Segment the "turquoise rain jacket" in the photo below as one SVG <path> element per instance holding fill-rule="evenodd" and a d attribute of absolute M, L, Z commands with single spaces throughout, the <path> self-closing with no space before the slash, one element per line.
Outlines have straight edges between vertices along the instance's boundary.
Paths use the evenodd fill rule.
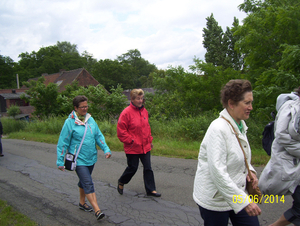
<path fill-rule="evenodd" d="M 57 166 L 64 166 L 64 157 L 67 152 L 73 154 L 77 151 L 79 147 L 84 134 L 85 128 L 85 122 L 88 125 L 86 135 L 77 159 L 77 166 L 91 166 L 97 162 L 97 152 L 96 144 L 103 150 L 105 155 L 111 152 L 105 141 L 105 139 L 94 119 L 87 113 L 84 123 L 78 119 L 75 111 L 72 111 L 68 118 L 65 122 L 63 127 L 61 131 L 57 146 Z"/>

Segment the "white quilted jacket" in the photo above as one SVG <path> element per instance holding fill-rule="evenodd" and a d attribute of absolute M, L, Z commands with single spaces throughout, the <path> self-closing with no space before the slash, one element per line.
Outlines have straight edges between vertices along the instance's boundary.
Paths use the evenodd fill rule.
<path fill-rule="evenodd" d="M 202 207 L 209 210 L 218 211 L 224 211 L 233 210 L 236 214 L 249 204 L 248 194 L 246 190 L 246 183 L 247 169 L 245 165 L 243 153 L 240 147 L 237 139 L 231 127 L 221 116 L 229 120 L 234 127 L 235 131 L 239 133 L 239 138 L 246 154 L 248 163 L 251 171 L 255 171 L 251 164 L 251 150 L 246 135 L 247 127 L 244 121 L 242 121 L 244 130 L 245 132 L 241 133 L 236 124 L 225 108 L 224 110 L 220 112 L 220 117 L 213 121 L 209 127 L 201 144 L 198 159 L 198 164 L 194 181 L 194 186 L 193 197 L 195 202 Z M 242 201 L 236 199 L 240 197 Z"/>

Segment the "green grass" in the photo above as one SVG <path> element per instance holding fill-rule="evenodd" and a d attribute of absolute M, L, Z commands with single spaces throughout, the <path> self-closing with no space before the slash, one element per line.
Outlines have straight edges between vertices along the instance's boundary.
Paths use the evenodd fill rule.
<path fill-rule="evenodd" d="M 171 157 L 187 159 L 197 159 L 199 151 L 200 145 L 200 141 L 193 141 L 177 140 L 173 138 L 161 138 L 158 136 L 154 136 L 153 143 L 154 147 L 151 154 L 157 156 Z M 53 144 L 57 144 L 59 136 L 58 134 L 55 135 L 53 134 L 30 133 L 21 131 L 19 132 L 10 133 L 6 138 L 13 139 L 19 139 L 31 141 L 41 142 Z M 252 151 L 252 165 L 257 166 L 265 165 L 268 161 L 270 157 L 267 155 L 263 149 L 257 149 L 253 148 Z M 116 136 L 105 135 L 106 144 L 110 147 L 111 151 L 123 151 L 123 145 Z"/>
<path fill-rule="evenodd" d="M 252 165 L 257 166 L 262 166 L 266 165 L 270 158 L 271 157 L 267 155 L 265 151 L 261 148 L 262 149 L 251 149 L 252 154 L 251 157 L 251 161 Z"/>
<path fill-rule="evenodd" d="M 13 139 L 21 139 L 31 141 L 41 142 L 46 143 L 53 144 L 57 144 L 59 136 L 57 133 L 56 135 L 50 134 L 45 134 L 33 132 L 31 133 L 21 131 L 19 132 L 14 132 L 7 135 L 6 138 Z"/>
<path fill-rule="evenodd" d="M 169 139 L 161 139 L 155 136 L 153 143 L 154 147 L 152 153 L 152 154 L 157 156 L 174 157 L 190 159 L 197 159 L 198 151 L 200 143 L 195 141 L 187 142 L 180 141 Z M 21 132 L 14 132 L 9 134 L 4 138 L 13 139 L 19 139 L 31 141 L 42 142 L 52 144 L 57 144 L 59 135 L 44 134 L 38 133 L 31 133 L 25 132 L 19 131 Z M 111 136 L 107 135 L 105 138 L 107 144 L 112 151 L 123 151 L 123 145 L 116 136 Z"/>
<path fill-rule="evenodd" d="M 38 224 L 31 220 L 26 216 L 16 211 L 4 201 L 0 200 L 0 220 L 1 226 L 34 226 L 38 225 Z"/>

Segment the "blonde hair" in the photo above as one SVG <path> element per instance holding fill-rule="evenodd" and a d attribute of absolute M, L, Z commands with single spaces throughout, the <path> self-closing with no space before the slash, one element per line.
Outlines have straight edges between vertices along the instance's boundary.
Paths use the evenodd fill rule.
<path fill-rule="evenodd" d="M 130 96 L 131 100 L 133 100 L 138 96 L 144 95 L 144 91 L 141 89 L 134 89 L 130 92 Z"/>

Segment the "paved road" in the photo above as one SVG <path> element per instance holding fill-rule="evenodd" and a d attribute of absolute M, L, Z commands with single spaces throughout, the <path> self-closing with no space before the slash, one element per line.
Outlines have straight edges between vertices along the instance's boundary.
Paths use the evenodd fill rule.
<path fill-rule="evenodd" d="M 109 225 L 132 226 L 137 225 L 141 226 L 156 225 L 160 226 L 167 225 L 203 225 L 198 209 L 192 198 L 193 182 L 197 161 L 193 160 L 180 159 L 152 156 L 152 165 L 155 175 L 157 191 L 163 194 L 161 198 L 152 198 L 146 197 L 143 185 L 142 169 L 140 169 L 129 184 L 125 186 L 124 195 L 119 195 L 116 190 L 117 180 L 126 166 L 126 158 L 123 152 L 113 152 L 111 159 L 105 159 L 101 150 L 93 174 L 98 204 L 107 217 L 97 222 L 93 214 L 78 210 L 78 196 L 77 177 L 74 172 L 61 172 L 56 167 L 56 145 L 20 140 L 2 139 L 5 157 L 0 158 L 0 199 L 5 200 L 15 208 L 43 226 L 70 225 Z M 285 203 L 264 203 L 260 206 L 263 212 L 259 218 L 261 225 L 268 225 L 281 215 L 285 209 L 289 208 L 292 201 L 291 197 L 285 197 Z M 256 168 L 260 172 L 261 168 Z"/>

